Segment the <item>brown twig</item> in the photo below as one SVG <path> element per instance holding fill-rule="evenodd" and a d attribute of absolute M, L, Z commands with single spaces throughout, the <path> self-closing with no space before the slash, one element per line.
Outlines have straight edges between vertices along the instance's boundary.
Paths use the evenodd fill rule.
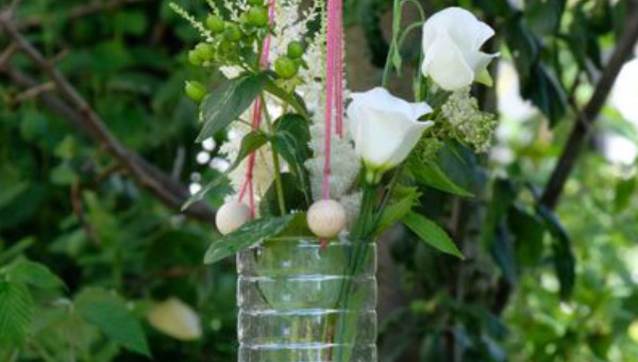
<path fill-rule="evenodd" d="M 72 183 L 70 191 L 70 199 L 73 211 L 86 234 L 89 239 L 92 240 L 95 245 L 100 245 L 101 243 L 100 239 L 92 225 L 86 219 L 83 205 L 82 200 L 82 195 L 80 183 L 77 180 Z"/>
<path fill-rule="evenodd" d="M 635 45 L 638 41 L 638 0 L 629 1 L 630 8 L 626 16 L 626 22 L 623 34 L 616 46 L 596 85 L 594 93 L 588 102 L 577 116 L 577 120 L 574 124 L 570 135 L 557 164 L 554 169 L 540 199 L 541 204 L 551 209 L 555 208 L 562 192 L 564 185 L 573 169 L 576 161 L 584 145 L 591 135 L 591 127 L 598 117 L 605 103 L 619 73 L 625 62 L 632 53 Z"/>
<path fill-rule="evenodd" d="M 11 43 L 0 55 L 0 71 L 3 70 L 18 49 L 16 44 L 15 43 Z"/>
<path fill-rule="evenodd" d="M 48 61 L 41 54 L 19 31 L 13 23 L 7 13 L 2 13 L 0 17 L 0 29 L 4 30 L 21 51 L 25 53 L 52 81 L 64 100 L 46 93 L 39 93 L 38 98 L 53 111 L 63 116 L 70 121 L 75 128 L 81 130 L 98 143 L 128 171 L 142 187 L 146 188 L 165 204 L 172 208 L 180 208 L 190 194 L 188 190 L 163 172 L 147 162 L 137 154 L 124 147 L 106 127 L 100 117 L 61 73 Z M 199 202 L 190 207 L 185 211 L 186 215 L 209 223 L 213 221 L 214 211 L 204 203 Z M 24 87 L 33 87 L 38 84 L 32 79 L 11 66 L 4 69 L 14 82 Z"/>
<path fill-rule="evenodd" d="M 51 82 L 45 82 L 47 83 L 40 84 L 30 88 L 16 95 L 13 101 L 17 104 L 21 103 L 27 100 L 35 98 L 42 93 L 51 91 L 55 89 L 55 85 Z"/>

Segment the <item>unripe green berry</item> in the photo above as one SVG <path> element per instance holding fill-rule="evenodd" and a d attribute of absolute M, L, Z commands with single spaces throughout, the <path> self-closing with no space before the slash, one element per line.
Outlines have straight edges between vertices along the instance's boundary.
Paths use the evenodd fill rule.
<path fill-rule="evenodd" d="M 254 6 L 262 6 L 264 5 L 264 1 L 262 0 L 248 0 L 248 4 Z"/>
<path fill-rule="evenodd" d="M 223 57 L 227 57 L 231 55 L 236 49 L 233 43 L 233 42 L 230 41 L 226 39 L 225 39 L 220 42 L 218 50 Z"/>
<path fill-rule="evenodd" d="M 199 82 L 195 81 L 186 81 L 184 90 L 187 96 L 196 102 L 201 102 L 207 92 L 205 86 Z"/>
<path fill-rule="evenodd" d="M 293 41 L 288 44 L 287 51 L 287 56 L 293 59 L 298 59 L 302 57 L 305 51 L 304 47 L 301 42 L 297 41 Z"/>
<path fill-rule="evenodd" d="M 190 63 L 197 66 L 202 65 L 202 64 L 204 61 L 200 55 L 196 50 L 190 50 L 188 53 L 188 59 Z"/>
<path fill-rule="evenodd" d="M 248 23 L 254 26 L 258 27 L 262 27 L 267 26 L 269 22 L 269 18 L 267 9 L 259 6 L 255 6 L 250 8 L 247 13 L 247 17 Z"/>
<path fill-rule="evenodd" d="M 241 39 L 242 35 L 241 31 L 239 27 L 239 26 L 233 23 L 227 23 L 225 29 L 224 34 L 225 38 L 231 41 L 238 41 Z"/>
<path fill-rule="evenodd" d="M 207 43 L 200 43 L 196 45 L 195 50 L 199 56 L 203 61 L 211 60 L 214 57 L 215 53 L 214 49 L 212 45 Z"/>
<path fill-rule="evenodd" d="M 223 19 L 221 17 L 212 14 L 207 17 L 206 22 L 207 27 L 212 33 L 217 34 L 223 32 L 225 27 L 225 23 Z"/>
<path fill-rule="evenodd" d="M 283 56 L 278 58 L 275 62 L 275 71 L 280 78 L 287 79 L 291 79 L 296 75 L 298 71 L 298 67 L 297 63 L 293 60 L 286 56 Z"/>

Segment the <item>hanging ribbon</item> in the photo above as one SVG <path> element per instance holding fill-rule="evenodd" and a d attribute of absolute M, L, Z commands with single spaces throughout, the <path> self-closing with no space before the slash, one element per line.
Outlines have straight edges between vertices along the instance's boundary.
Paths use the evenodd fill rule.
<path fill-rule="evenodd" d="M 242 202 L 247 192 L 248 193 L 249 203 L 249 207 L 252 217 L 254 217 L 256 211 L 254 195 L 253 173 L 255 164 L 256 152 L 252 152 L 249 157 L 244 182 L 240 190 L 239 201 Z M 262 117 L 262 108 L 261 99 L 257 98 L 253 104 L 252 113 L 252 119 L 251 126 L 253 130 L 259 129 Z M 268 67 L 268 61 L 271 44 L 271 35 L 269 31 L 262 44 L 262 51 L 260 57 L 260 66 L 263 70 Z M 269 24 L 272 25 L 274 20 L 275 10 L 275 0 L 268 0 L 269 20 Z"/>
<path fill-rule="evenodd" d="M 322 195 L 324 199 L 330 199 L 331 156 L 331 148 L 333 121 L 334 117 L 336 132 L 338 136 L 343 137 L 343 74 L 343 9 L 342 0 L 328 0 L 327 9 L 327 33 L 326 78 L 325 128 L 325 155 L 322 184 Z"/>

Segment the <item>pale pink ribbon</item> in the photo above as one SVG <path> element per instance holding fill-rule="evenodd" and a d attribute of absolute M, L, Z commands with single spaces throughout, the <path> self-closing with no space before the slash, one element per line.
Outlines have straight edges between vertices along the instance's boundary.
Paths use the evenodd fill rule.
<path fill-rule="evenodd" d="M 244 182 L 241 188 L 239 197 L 240 203 L 243 199 L 247 192 L 248 193 L 249 201 L 249 207 L 252 215 L 254 218 L 256 212 L 254 196 L 253 175 L 254 165 L 255 167 L 256 152 L 252 152 L 249 156 Z M 260 57 L 260 66 L 263 70 L 268 67 L 269 60 L 268 62 L 271 44 L 271 36 L 269 32 L 262 44 L 262 51 Z M 261 99 L 257 98 L 253 104 L 252 115 L 252 121 L 251 125 L 253 130 L 259 129 L 262 116 L 262 108 Z M 269 10 L 269 24 L 272 25 L 274 20 L 275 12 L 275 0 L 269 0 L 268 4 Z M 275 172 L 279 172 L 279 170 L 275 170 Z"/>
<path fill-rule="evenodd" d="M 332 121 L 334 116 L 336 125 L 336 132 L 338 136 L 343 137 L 343 111 L 344 107 L 343 96 L 343 21 L 342 19 L 343 15 L 342 0 L 328 0 L 327 39 L 326 74 L 326 93 L 325 116 L 325 158 L 323 171 L 322 188 L 322 194 L 324 199 L 330 199 L 331 156 Z"/>

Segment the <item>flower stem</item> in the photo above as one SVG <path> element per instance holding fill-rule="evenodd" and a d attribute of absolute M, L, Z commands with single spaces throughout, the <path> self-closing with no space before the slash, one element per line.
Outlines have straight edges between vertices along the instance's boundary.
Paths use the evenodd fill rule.
<path fill-rule="evenodd" d="M 272 159 L 273 159 L 274 177 L 277 199 L 281 215 L 284 216 L 286 213 L 285 199 L 284 196 L 283 185 L 281 177 L 281 172 L 280 161 L 279 156 L 273 147 L 271 147 Z M 272 120 L 268 111 L 264 96 L 261 93 L 260 98 L 262 104 L 263 110 L 264 115 L 268 129 L 271 134 L 273 133 Z"/>

